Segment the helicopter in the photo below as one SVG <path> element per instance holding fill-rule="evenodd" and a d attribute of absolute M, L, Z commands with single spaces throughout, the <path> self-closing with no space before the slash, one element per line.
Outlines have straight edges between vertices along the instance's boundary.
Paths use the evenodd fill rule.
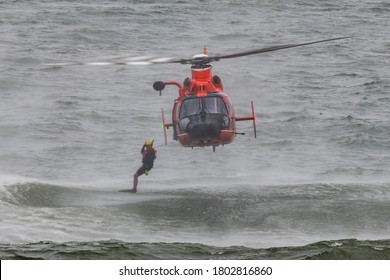
<path fill-rule="evenodd" d="M 154 90 L 159 91 L 160 97 L 166 85 L 175 85 L 178 89 L 178 96 L 174 101 L 172 111 L 172 121 L 168 123 L 165 119 L 164 109 L 160 110 L 163 123 L 162 127 L 164 131 L 164 142 L 167 146 L 167 129 L 173 127 L 173 139 L 177 141 L 184 147 L 201 147 L 212 146 L 214 153 L 217 146 L 222 146 L 232 143 L 237 135 L 242 135 L 246 133 L 238 133 L 236 129 L 236 122 L 243 121 L 252 121 L 253 125 L 254 137 L 257 138 L 256 125 L 256 116 L 254 110 L 254 104 L 251 100 L 251 109 L 252 113 L 250 116 L 236 117 L 232 103 L 229 97 L 224 91 L 222 81 L 220 77 L 212 74 L 212 66 L 211 62 L 215 62 L 225 59 L 235 58 L 268 52 L 344 39 L 351 37 L 339 37 L 328 39 L 296 44 L 279 45 L 225 55 L 209 56 L 205 46 L 202 54 L 186 59 L 164 58 L 136 57 L 125 57 L 118 60 L 111 61 L 91 62 L 86 63 L 78 62 L 52 63 L 44 64 L 48 66 L 89 65 L 99 66 L 104 65 L 142 65 L 174 63 L 191 65 L 191 78 L 186 78 L 182 84 L 174 81 L 156 81 L 153 85 Z"/>
<path fill-rule="evenodd" d="M 232 143 L 237 134 L 245 135 L 236 131 L 236 121 L 243 121 L 252 120 L 253 124 L 254 136 L 256 139 L 256 118 L 254 110 L 254 104 L 251 100 L 252 116 L 239 117 L 235 116 L 233 105 L 228 95 L 223 90 L 223 85 L 220 77 L 212 74 L 212 65 L 208 62 L 207 48 L 205 47 L 202 55 L 197 55 L 194 60 L 184 61 L 180 63 L 191 63 L 191 78 L 186 78 L 182 84 L 172 81 L 166 82 L 158 81 L 153 84 L 153 88 L 161 94 L 166 85 L 174 85 L 178 87 L 178 98 L 174 100 L 172 112 L 172 123 L 166 123 L 164 115 L 164 109 L 161 110 L 163 123 L 165 145 L 167 145 L 167 129 L 173 126 L 173 139 L 178 141 L 183 147 L 199 147 L 212 146 L 214 153 L 217 146 L 228 144 Z"/>
<path fill-rule="evenodd" d="M 186 78 L 182 85 L 178 82 L 170 81 L 166 82 L 158 81 L 153 84 L 153 88 L 161 94 L 166 85 L 174 85 L 178 87 L 178 97 L 174 101 L 172 112 L 172 123 L 166 123 L 164 115 L 164 109 L 161 111 L 163 123 L 164 135 L 164 141 L 167 146 L 167 129 L 173 126 L 173 139 L 178 141 L 183 147 L 199 147 L 212 146 L 214 153 L 217 146 L 229 144 L 233 142 L 236 135 L 245 135 L 245 133 L 238 133 L 236 129 L 236 122 L 241 121 L 253 121 L 253 136 L 257 138 L 256 125 L 256 116 L 254 110 L 254 104 L 251 100 L 251 104 L 252 116 L 236 117 L 234 110 L 233 105 L 228 95 L 224 93 L 222 81 L 220 77 L 212 74 L 212 67 L 211 62 L 229 58 L 234 58 L 301 46 L 348 38 L 348 37 L 335 38 L 298 44 L 282 45 L 226 55 L 214 56 L 208 56 L 206 47 L 204 47 L 203 54 L 197 55 L 190 59 L 170 60 L 165 63 L 191 64 L 191 78 Z"/>

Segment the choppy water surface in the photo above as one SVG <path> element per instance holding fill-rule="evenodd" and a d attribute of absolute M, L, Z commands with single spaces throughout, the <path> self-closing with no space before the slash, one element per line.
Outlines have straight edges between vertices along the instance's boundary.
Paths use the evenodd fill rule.
<path fill-rule="evenodd" d="M 390 4 L 384 1 L 244 1 L 163 1 L 35 1 L 0 1 L 0 96 L 0 250 L 2 259 L 126 259 L 180 258 L 188 259 L 389 259 L 390 145 L 390 71 L 388 66 L 390 46 Z M 353 36 L 349 39 L 214 63 L 214 73 L 221 77 L 226 91 L 234 102 L 237 115 L 250 115 L 250 101 L 254 100 L 259 138 L 254 139 L 250 122 L 238 124 L 239 132 L 247 132 L 232 144 L 216 149 L 185 149 L 172 140 L 164 147 L 160 115 L 162 106 L 169 112 L 177 89 L 167 88 L 161 98 L 151 87 L 155 80 L 176 80 L 180 82 L 190 74 L 187 65 L 43 67 L 43 62 L 90 61 L 120 55 L 150 55 L 186 58 L 201 52 L 206 44 L 210 54 L 222 54 L 281 44 L 296 43 L 342 36 Z M 151 175 L 140 177 L 139 194 L 118 193 L 119 189 L 131 187 L 133 174 L 140 164 L 139 148 L 146 139 L 154 139 L 158 157 Z"/>

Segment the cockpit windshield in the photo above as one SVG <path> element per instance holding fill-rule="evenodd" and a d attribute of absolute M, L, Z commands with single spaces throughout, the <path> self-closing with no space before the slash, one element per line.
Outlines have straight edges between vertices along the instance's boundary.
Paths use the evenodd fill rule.
<path fill-rule="evenodd" d="M 183 118 L 190 116 L 195 115 L 201 110 L 201 99 L 197 98 L 188 98 L 183 101 L 180 112 L 180 117 Z"/>
<path fill-rule="evenodd" d="M 183 118 L 199 114 L 202 110 L 207 113 L 228 115 L 227 109 L 223 100 L 222 97 L 216 96 L 208 96 L 206 97 L 188 98 L 183 101 L 180 112 L 180 118 Z"/>
<path fill-rule="evenodd" d="M 220 97 L 205 97 L 204 100 L 204 109 L 210 113 L 221 114 L 227 114 L 227 110 L 222 98 Z"/>

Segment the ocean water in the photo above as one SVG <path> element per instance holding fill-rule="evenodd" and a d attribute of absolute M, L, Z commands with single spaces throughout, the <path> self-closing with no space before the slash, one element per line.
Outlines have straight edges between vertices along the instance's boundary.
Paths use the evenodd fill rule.
<path fill-rule="evenodd" d="M 390 3 L 386 1 L 318 0 L 284 1 L 257 0 L 245 1 L 124 1 L 59 1 L 0 1 L 0 259 L 390 259 L 390 67 Z M 351 35 L 349 39 L 217 62 L 213 63 L 213 72 L 221 77 L 225 91 L 231 97 L 238 117 L 250 114 L 250 100 L 255 102 L 258 138 L 254 138 L 250 121 L 238 123 L 238 131 L 247 133 L 214 153 L 208 148 L 183 148 L 169 137 L 168 145 L 164 146 L 160 115 L 162 106 L 169 113 L 178 91 L 168 86 L 160 98 L 151 86 L 155 80 L 182 82 L 191 73 L 187 65 L 113 66 L 87 66 L 45 67 L 44 63 L 78 61 L 85 62 L 125 55 L 189 58 L 207 46 L 210 55 L 237 52 L 281 44 L 298 43 Z M 148 176 L 140 177 L 138 194 L 121 193 L 117 190 L 132 187 L 132 176 L 141 164 L 140 148 L 146 139 L 153 139 L 158 152 L 155 167 Z"/>

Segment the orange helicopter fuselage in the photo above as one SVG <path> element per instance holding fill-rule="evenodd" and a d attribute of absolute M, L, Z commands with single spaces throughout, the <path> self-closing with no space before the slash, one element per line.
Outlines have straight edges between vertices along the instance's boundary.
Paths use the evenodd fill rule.
<path fill-rule="evenodd" d="M 154 88 L 161 92 L 165 85 L 177 85 L 179 96 L 174 101 L 172 112 L 172 123 L 165 123 L 164 114 L 164 109 L 162 113 L 164 133 L 166 144 L 166 129 L 173 126 L 173 139 L 179 141 L 180 144 L 186 147 L 196 147 L 213 146 L 214 150 L 218 146 L 232 143 L 236 135 L 236 121 L 253 120 L 256 138 L 255 119 L 253 104 L 252 101 L 252 116 L 244 117 L 239 118 L 235 116 L 233 105 L 228 95 L 223 92 L 223 87 L 220 77 L 212 75 L 212 65 L 202 65 L 200 66 L 191 66 L 192 77 L 184 80 L 183 84 L 171 81 L 167 82 L 155 82 L 163 84 L 160 89 Z"/>

